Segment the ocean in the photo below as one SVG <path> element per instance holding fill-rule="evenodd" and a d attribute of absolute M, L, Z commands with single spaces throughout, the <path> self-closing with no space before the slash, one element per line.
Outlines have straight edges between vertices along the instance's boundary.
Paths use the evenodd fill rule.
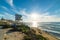
<path fill-rule="evenodd" d="M 60 39 L 60 22 L 39 22 L 38 24 L 38 28 L 39 28 L 44 31 L 47 32 L 52 35 L 59 39 Z M 30 26 L 32 24 L 30 23 L 25 23 Z"/>
<path fill-rule="evenodd" d="M 59 39 L 60 39 L 60 22 L 41 22 L 40 24 L 39 22 L 39 27 L 43 30 L 56 37 Z"/>

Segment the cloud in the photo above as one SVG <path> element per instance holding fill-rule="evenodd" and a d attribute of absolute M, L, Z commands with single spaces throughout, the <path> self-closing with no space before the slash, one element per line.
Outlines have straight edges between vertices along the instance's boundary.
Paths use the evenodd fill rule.
<path fill-rule="evenodd" d="M 3 9 L 8 10 L 5 6 L 1 6 Z"/>
<path fill-rule="evenodd" d="M 11 20 L 15 20 L 15 16 L 9 13 L 4 12 L 6 13 L 4 13 L 4 18 Z"/>
<path fill-rule="evenodd" d="M 1 14 L 0 14 L 0 19 L 5 15 Z"/>
<path fill-rule="evenodd" d="M 10 20 L 15 20 L 15 16 L 11 14 L 5 12 L 4 14 L 0 14 L 0 18 L 4 17 L 2 18 Z"/>
<path fill-rule="evenodd" d="M 1 12 L 0 17 L 1 19 L 2 17 L 6 19 L 13 20 L 15 20 L 15 16 L 10 13 L 12 13 L 7 7 L 3 6 L 1 6 L 5 11 L 4 13 L 3 11 L 3 15 Z"/>
<path fill-rule="evenodd" d="M 34 12 L 39 16 L 37 20 L 39 22 L 60 22 L 60 17 L 58 17 L 55 15 L 49 15 L 50 13 L 49 12 L 41 13 L 41 14 L 37 12 Z M 35 18 L 30 19 L 32 18 L 31 17 L 30 15 L 34 14 L 33 13 L 32 11 L 29 15 L 26 10 L 27 9 L 20 9 L 18 12 L 16 9 L 12 9 L 12 11 L 18 14 L 22 15 L 22 18 L 24 22 L 32 22 L 30 21 Z M 4 16 L 4 18 L 6 18 L 14 20 L 14 15 L 7 13 L 5 13 Z M 7 8 L 3 6 L 3 7 L 5 10 L 9 11 Z"/>
<path fill-rule="evenodd" d="M 0 14 L 0 18 L 1 17 L 4 15 Z"/>
<path fill-rule="evenodd" d="M 10 12 L 10 11 L 7 7 L 3 6 L 1 6 L 5 11 Z"/>
<path fill-rule="evenodd" d="M 26 9 L 21 9 L 18 11 L 15 9 L 10 9 L 13 11 L 18 14 L 19 14 L 23 16 L 28 16 L 28 12 L 27 14 Z"/>
<path fill-rule="evenodd" d="M 60 14 L 60 9 L 56 10 L 53 12 L 58 15 Z"/>
<path fill-rule="evenodd" d="M 46 9 L 43 10 L 43 12 L 46 12 L 55 5 L 56 2 L 57 4 L 57 0 L 56 0 L 52 2 L 51 2 Z"/>
<path fill-rule="evenodd" d="M 7 2 L 10 6 L 15 6 L 13 4 L 13 0 L 6 0 Z"/>
<path fill-rule="evenodd" d="M 20 9 L 20 13 L 23 15 L 28 16 L 27 11 L 26 13 L 26 9 L 22 9 L 21 11 Z"/>
<path fill-rule="evenodd" d="M 21 10 L 16 13 L 22 15 L 23 22 L 24 21 L 29 19 L 26 19 L 30 16 L 29 15 L 26 10 L 27 9 L 19 9 Z"/>
<path fill-rule="evenodd" d="M 2 6 L 1 6 L 5 11 L 6 12 L 11 13 L 15 12 L 16 11 L 11 11 L 13 10 L 6 8 L 8 7 Z M 4 13 L 4 12 L 3 12 L 3 13 Z"/>
<path fill-rule="evenodd" d="M 10 9 L 6 8 L 8 7 L 2 6 L 1 6 L 4 10 L 11 13 Z"/>
<path fill-rule="evenodd" d="M 20 9 L 19 11 L 18 10 L 16 10 L 16 8 L 12 8 L 11 11 L 9 9 L 4 6 L 1 7 L 8 12 L 3 12 L 4 14 L 3 14 L 4 15 L 4 18 L 8 18 L 9 19 L 10 18 L 10 19 L 14 19 L 13 16 L 10 14 L 11 13 L 11 11 L 15 13 L 22 15 L 22 18 L 25 19 L 26 16 L 28 16 L 27 12 L 26 12 L 26 9 Z M 10 16 L 9 16 L 10 15 Z M 8 16 L 8 17 L 7 16 Z M 9 17 L 9 18 L 8 17 Z M 10 17 L 11 17 L 11 18 Z"/>
<path fill-rule="evenodd" d="M 48 11 L 47 13 L 43 14 L 36 13 L 37 16 L 36 17 L 38 16 L 38 18 L 36 18 L 36 21 L 39 22 L 60 22 L 60 17 L 58 17 L 55 15 L 49 15 Z M 26 16 L 29 18 L 25 18 L 24 21 L 26 22 L 30 22 L 35 19 L 32 17 L 31 17 L 33 13 L 33 11 L 31 14 L 27 14 L 31 16 Z M 34 15 L 33 14 L 33 16 L 34 16 Z"/>
<path fill-rule="evenodd" d="M 35 13 L 38 17 L 36 20 L 39 22 L 60 22 L 60 17 L 58 17 L 55 15 L 49 15 L 49 12 L 43 13 L 40 14 L 40 13 L 35 12 Z M 20 11 L 14 10 L 12 10 L 18 14 L 22 15 L 22 18 L 24 22 L 31 22 L 32 19 L 34 19 L 33 17 L 31 20 L 31 16 L 33 13 L 32 11 L 29 15 L 26 11 L 26 9 L 20 9 Z M 14 20 L 15 18 L 15 16 L 9 13 L 5 12 L 4 14 L 0 14 L 0 17 L 2 17 L 2 16 L 6 19 Z M 3 8 L 7 10 L 7 8 L 3 7 Z"/>
<path fill-rule="evenodd" d="M 5 6 L 2 6 L 3 9 L 6 10 L 8 13 L 4 12 L 5 13 L 4 16 L 6 15 L 6 16 L 9 16 L 10 17 L 11 16 L 10 13 L 11 13 L 11 11 L 16 13 L 22 15 L 22 18 L 25 19 L 26 16 L 28 16 L 27 12 L 26 11 L 25 7 L 24 9 L 20 9 L 19 11 L 18 10 L 16 10 L 16 8 L 12 8 L 11 11 L 7 8 Z M 9 13 L 9 14 L 8 13 Z M 10 16 L 9 15 L 10 15 Z M 4 17 L 5 18 L 5 17 Z M 7 17 L 6 17 L 7 18 Z M 12 18 L 12 17 L 11 17 Z"/>

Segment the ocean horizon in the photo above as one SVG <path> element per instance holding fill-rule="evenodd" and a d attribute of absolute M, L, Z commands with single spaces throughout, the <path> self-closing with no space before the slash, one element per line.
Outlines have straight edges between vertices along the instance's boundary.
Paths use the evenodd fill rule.
<path fill-rule="evenodd" d="M 60 22 L 39 22 L 38 25 L 39 23 L 38 28 L 39 28 L 44 31 L 47 32 L 52 35 L 59 39 L 60 39 Z M 25 23 L 30 26 L 32 24 L 30 23 Z"/>

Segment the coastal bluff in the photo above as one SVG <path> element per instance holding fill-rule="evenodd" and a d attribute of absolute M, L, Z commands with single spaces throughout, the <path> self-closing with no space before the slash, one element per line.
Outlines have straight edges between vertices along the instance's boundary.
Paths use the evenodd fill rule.
<path fill-rule="evenodd" d="M 30 28 L 30 32 L 27 33 L 21 32 L 21 31 L 14 31 L 14 32 L 10 32 L 10 33 L 4 34 L 4 36 L 3 36 L 3 40 L 40 40 L 41 39 L 41 40 L 59 40 L 53 36 L 37 28 L 32 27 Z M 9 30 L 11 30 L 12 28 L 4 29 L 5 33 Z M 39 35 L 41 35 L 39 36 Z M 41 38 L 39 39 L 39 38 Z M 37 35 L 38 35 L 38 36 Z M 41 37 L 40 37 L 41 36 Z"/>

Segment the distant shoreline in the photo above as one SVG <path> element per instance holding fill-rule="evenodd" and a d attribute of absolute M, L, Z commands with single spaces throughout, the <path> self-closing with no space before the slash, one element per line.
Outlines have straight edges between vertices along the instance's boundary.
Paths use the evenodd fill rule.
<path fill-rule="evenodd" d="M 59 38 L 50 33 L 46 31 L 42 30 L 42 31 L 55 38 L 58 40 L 60 40 Z M 37 28 L 41 30 L 39 27 Z"/>
<path fill-rule="evenodd" d="M 46 31 L 43 31 L 50 35 L 59 40 L 59 38 L 50 33 Z"/>
<path fill-rule="evenodd" d="M 58 39 L 60 39 L 59 37 L 55 36 L 51 33 L 47 31 L 42 30 L 45 32 L 54 37 Z"/>
<path fill-rule="evenodd" d="M 45 31 L 40 29 L 41 31 L 41 35 L 44 37 L 46 37 L 50 40 L 59 40 L 59 39 L 47 32 L 45 32 Z M 33 26 L 33 28 L 34 28 L 34 27 Z M 38 27 L 38 29 L 39 29 L 39 28 Z"/>

